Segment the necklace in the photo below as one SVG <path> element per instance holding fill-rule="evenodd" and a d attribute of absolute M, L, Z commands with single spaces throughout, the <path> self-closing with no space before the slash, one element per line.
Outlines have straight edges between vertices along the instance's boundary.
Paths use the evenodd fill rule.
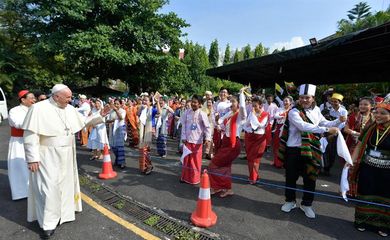
<path fill-rule="evenodd" d="M 377 147 L 379 144 L 384 138 L 388 132 L 390 128 L 390 126 L 388 126 L 384 132 L 380 135 L 379 129 L 377 126 L 376 131 L 376 141 L 374 146 L 374 150 L 377 150 Z"/>
<path fill-rule="evenodd" d="M 58 115 L 58 116 L 64 125 L 65 126 L 64 130 L 66 131 L 66 135 L 69 136 L 69 133 L 70 129 L 67 125 L 66 123 L 67 121 L 66 117 L 66 113 L 65 111 L 64 118 L 64 119 L 62 118 L 60 113 L 58 109 L 55 109 Z"/>
<path fill-rule="evenodd" d="M 362 131 L 365 127 L 365 126 L 370 118 L 370 114 L 369 114 L 366 116 L 365 117 L 362 113 L 361 125 L 360 130 Z"/>

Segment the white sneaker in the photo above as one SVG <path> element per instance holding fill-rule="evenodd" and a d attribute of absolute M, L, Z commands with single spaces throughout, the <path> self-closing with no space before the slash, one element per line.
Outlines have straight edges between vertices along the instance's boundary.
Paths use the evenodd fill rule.
<path fill-rule="evenodd" d="M 301 205 L 300 208 L 305 214 L 308 218 L 315 218 L 315 214 L 311 206 L 307 206 Z"/>
<path fill-rule="evenodd" d="M 285 203 L 281 208 L 281 209 L 283 212 L 287 212 L 287 213 L 291 211 L 291 210 L 296 208 L 297 206 L 296 207 L 296 202 L 285 202 Z"/>

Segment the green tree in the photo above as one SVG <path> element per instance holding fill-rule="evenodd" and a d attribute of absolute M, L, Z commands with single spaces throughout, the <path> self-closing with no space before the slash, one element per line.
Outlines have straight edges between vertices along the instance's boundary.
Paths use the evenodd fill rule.
<path fill-rule="evenodd" d="M 367 12 L 370 8 L 366 3 L 361 5 L 357 4 L 353 9 L 349 10 L 348 19 L 342 19 L 337 22 L 338 26 L 338 29 L 336 33 L 335 37 L 342 36 L 347 34 L 353 32 L 368 28 L 374 27 L 385 23 L 390 21 L 390 7 L 385 11 L 379 11 L 375 13 Z"/>
<path fill-rule="evenodd" d="M 232 62 L 231 61 L 230 45 L 228 44 L 227 43 L 224 55 L 223 65 L 226 65 Z"/>
<path fill-rule="evenodd" d="M 255 58 L 260 57 L 264 55 L 264 48 L 262 44 L 260 42 L 255 48 L 254 52 L 254 56 Z"/>
<path fill-rule="evenodd" d="M 186 89 L 188 93 L 199 93 L 209 87 L 209 78 L 205 74 L 206 71 L 210 66 L 207 53 L 205 47 L 198 44 L 194 44 L 191 42 L 186 42 L 185 47 L 187 53 L 183 61 L 187 66 L 189 74 L 190 81 L 186 82 L 187 87 Z"/>
<path fill-rule="evenodd" d="M 219 51 L 218 42 L 216 38 L 211 44 L 210 47 L 208 57 L 210 65 L 215 68 L 216 67 L 218 66 L 219 62 Z"/>
<path fill-rule="evenodd" d="M 7 0 L 5 8 L 10 9 L 21 18 L 19 31 L 29 39 L 33 54 L 38 60 L 41 66 L 54 68 L 49 70 L 66 74 L 64 82 L 70 81 L 72 75 L 85 79 L 97 79 L 99 86 L 109 79 L 121 79 L 128 82 L 155 77 L 152 71 L 143 71 L 145 66 L 154 66 L 162 63 L 162 59 L 169 57 L 176 57 L 177 53 L 165 55 L 161 50 L 164 46 L 168 46 L 172 49 L 178 49 L 181 44 L 180 38 L 183 34 L 180 29 L 189 25 L 182 19 L 178 18 L 176 14 L 171 12 L 166 14 L 159 13 L 159 9 L 166 4 L 167 0 L 118 0 L 112 1 L 98 0 L 94 1 L 84 0 L 23 0 L 15 1 Z M 143 77 L 133 77 L 135 73 L 141 73 Z M 129 82 L 130 86 L 137 85 Z M 48 64 L 48 61 L 56 64 Z M 132 89 L 138 91 L 138 88 Z"/>
<path fill-rule="evenodd" d="M 359 2 L 359 3 L 355 5 L 352 9 L 348 11 L 349 14 L 347 15 L 350 21 L 354 21 L 356 22 L 367 17 L 372 13 L 370 11 L 371 7 L 365 2 Z"/>
<path fill-rule="evenodd" d="M 244 60 L 248 59 L 253 58 L 253 56 L 250 45 L 248 43 L 243 49 L 243 58 Z"/>
<path fill-rule="evenodd" d="M 233 62 L 236 63 L 240 61 L 242 61 L 243 57 L 242 59 L 242 54 L 237 48 L 236 50 L 233 57 Z"/>

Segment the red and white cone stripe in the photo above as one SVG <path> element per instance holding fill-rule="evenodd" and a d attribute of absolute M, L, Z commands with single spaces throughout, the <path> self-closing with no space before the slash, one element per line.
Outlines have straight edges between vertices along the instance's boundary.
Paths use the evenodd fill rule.
<path fill-rule="evenodd" d="M 103 158 L 103 162 L 111 162 L 111 160 L 110 155 L 104 155 Z"/>
<path fill-rule="evenodd" d="M 200 188 L 200 189 L 199 193 L 198 198 L 202 200 L 209 200 L 211 199 L 210 188 L 204 189 L 206 188 Z"/>

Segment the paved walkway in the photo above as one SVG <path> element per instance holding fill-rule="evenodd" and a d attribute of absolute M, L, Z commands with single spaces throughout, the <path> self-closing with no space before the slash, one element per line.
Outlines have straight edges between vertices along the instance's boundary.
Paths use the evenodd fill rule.
<path fill-rule="evenodd" d="M 297 209 L 288 214 L 280 211 L 280 207 L 284 201 L 284 190 L 262 186 L 252 186 L 241 180 L 234 180 L 233 187 L 235 195 L 231 197 L 223 199 L 216 197 L 212 199 L 213 208 L 218 216 L 218 223 L 209 230 L 218 234 L 224 239 L 337 239 L 376 239 L 377 235 L 373 233 L 360 233 L 353 228 L 354 209 L 353 204 L 340 200 L 323 197 L 315 197 L 314 208 L 317 215 L 317 219 L 308 219 L 301 210 Z M 121 193 L 143 203 L 161 210 L 173 217 L 185 221 L 189 221 L 190 216 L 195 207 L 198 194 L 198 188 L 187 184 L 179 183 L 181 169 L 175 141 L 169 140 L 167 158 L 156 157 L 155 145 L 152 151 L 154 168 L 154 172 L 148 176 L 141 175 L 138 170 L 138 149 L 126 148 L 126 154 L 127 168 L 123 170 L 117 169 L 118 177 L 112 180 L 102 181 Z M 266 153 L 260 167 L 260 174 L 262 179 L 267 182 L 284 186 L 284 170 L 275 168 L 270 165 L 271 153 Z M 338 191 L 339 177 L 341 173 L 341 166 L 336 166 L 331 177 L 321 177 L 317 182 L 317 190 L 336 195 Z M 79 166 L 96 178 L 102 163 L 88 160 L 89 153 L 87 149 L 79 148 Z M 246 160 L 241 156 L 233 162 L 233 175 L 243 179 L 247 178 L 247 167 Z M 209 161 L 204 159 L 203 165 L 207 166 Z M 297 193 L 298 201 L 303 194 Z M 303 184 L 300 178 L 299 183 Z"/>

